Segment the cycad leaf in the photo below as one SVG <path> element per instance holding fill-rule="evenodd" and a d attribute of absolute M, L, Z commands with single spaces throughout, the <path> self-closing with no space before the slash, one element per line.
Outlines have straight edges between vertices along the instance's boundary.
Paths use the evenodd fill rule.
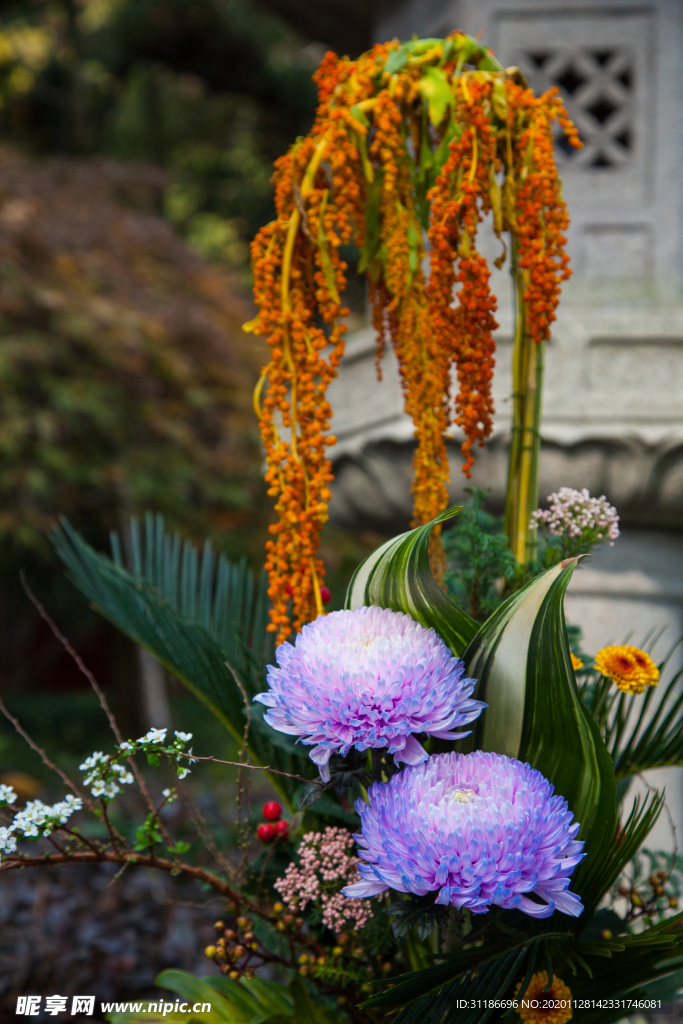
<path fill-rule="evenodd" d="M 149 651 L 199 698 L 208 706 L 235 738 L 241 741 L 246 724 L 245 699 L 227 663 L 234 667 L 249 699 L 259 684 L 259 664 L 263 659 L 259 646 L 258 629 L 254 627 L 252 651 L 240 639 L 234 619 L 226 618 L 220 606 L 225 587 L 218 573 L 213 602 L 209 600 L 209 577 L 187 552 L 180 561 L 172 551 L 169 562 L 148 560 L 146 567 L 186 612 L 160 594 L 158 589 L 140 572 L 130 573 L 121 564 L 93 550 L 66 521 L 52 534 L 56 550 L 67 567 L 69 578 L 103 616 L 140 646 Z M 252 726 L 249 732 L 249 748 L 256 762 L 291 774 L 312 774 L 313 768 L 302 749 L 303 759 L 271 742 L 268 731 Z M 299 781 L 271 774 L 271 781 L 289 805 Z M 142 565 L 140 552 L 136 555 L 133 543 L 135 564 Z M 255 622 L 259 615 L 254 611 L 250 621 Z M 171 571 L 174 565 L 178 571 L 175 577 Z"/>
<path fill-rule="evenodd" d="M 457 655 L 461 656 L 478 629 L 477 623 L 458 607 L 437 584 L 432 574 L 428 557 L 429 537 L 433 526 L 446 521 L 461 511 L 461 507 L 455 507 L 446 511 L 431 522 L 388 541 L 369 555 L 355 571 L 347 591 L 345 607 L 349 609 L 373 605 L 407 613 L 428 628 L 434 628 Z"/>
<path fill-rule="evenodd" d="M 474 725 L 473 735 L 465 742 L 468 748 L 495 751 L 528 762 L 554 784 L 556 792 L 565 797 L 581 827 L 580 837 L 586 841 L 587 860 L 601 856 L 611 843 L 617 825 L 616 786 L 611 761 L 596 724 L 579 697 L 570 658 L 563 608 L 564 594 L 577 560 L 572 558 L 544 572 L 511 597 L 481 627 L 464 654 L 468 674 L 478 680 L 475 696 L 489 705 Z"/>
<path fill-rule="evenodd" d="M 622 951 L 614 953 L 610 960 L 595 961 L 593 977 L 579 975 L 570 985 L 573 997 L 579 999 L 607 1000 L 620 996 L 649 997 L 643 987 L 653 981 L 673 974 L 683 966 L 683 913 L 650 927 L 641 933 L 619 937 L 625 946 Z M 604 1024 L 621 1019 L 624 1015 L 623 1008 L 608 1009 L 604 1007 L 582 1011 L 581 1020 L 587 1024 Z"/>
<path fill-rule="evenodd" d="M 679 670 L 671 680 L 661 696 L 652 686 L 643 697 L 622 693 L 618 699 L 615 712 L 607 726 L 606 743 L 612 757 L 616 776 L 618 780 L 651 768 L 683 764 L 683 695 L 680 691 L 680 682 L 683 670 Z M 669 657 L 659 666 L 661 674 Z M 635 701 L 640 704 L 636 715 L 634 707 Z"/>
<path fill-rule="evenodd" d="M 647 795 L 643 802 L 636 798 L 628 818 L 623 827 L 600 857 L 596 858 L 586 857 L 577 867 L 573 875 L 571 888 L 582 896 L 585 909 L 585 915 L 579 926 L 587 923 L 593 911 L 602 897 L 612 886 L 626 866 L 633 858 L 640 848 L 659 817 L 664 803 L 664 794 L 656 791 Z"/>

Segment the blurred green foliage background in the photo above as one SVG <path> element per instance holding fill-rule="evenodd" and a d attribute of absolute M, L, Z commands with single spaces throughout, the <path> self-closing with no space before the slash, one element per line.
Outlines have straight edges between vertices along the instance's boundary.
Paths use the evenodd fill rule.
<path fill-rule="evenodd" d="M 261 478 L 261 453 L 250 396 L 264 353 L 239 327 L 253 315 L 249 295 L 249 239 L 272 215 L 271 162 L 311 123 L 316 99 L 311 77 L 323 48 L 297 35 L 281 18 L 245 0 L 29 0 L 0 4 L 0 596 L 1 692 L 24 701 L 25 711 L 85 683 L 23 594 L 18 571 L 23 568 L 38 594 L 114 695 L 134 727 L 138 668 L 129 646 L 92 612 L 64 579 L 46 536 L 59 515 L 65 515 L 98 546 L 106 546 L 108 531 L 149 508 L 164 512 L 169 524 L 200 541 L 209 535 L 218 549 L 260 565 L 270 509 Z M 338 567 L 347 557 L 332 553 Z"/>

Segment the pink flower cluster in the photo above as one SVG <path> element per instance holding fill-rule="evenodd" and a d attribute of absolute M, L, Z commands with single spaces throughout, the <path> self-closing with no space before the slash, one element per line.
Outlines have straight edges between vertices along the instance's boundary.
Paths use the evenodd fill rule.
<path fill-rule="evenodd" d="M 608 539 L 611 546 L 620 534 L 618 523 L 619 519 L 616 508 L 609 503 L 604 495 L 598 498 L 591 498 L 589 491 L 585 487 L 580 491 L 568 487 L 564 487 L 548 496 L 549 509 L 545 510 L 539 509 L 532 513 L 530 527 L 535 528 L 542 524 L 553 536 L 596 541 Z"/>
<path fill-rule="evenodd" d="M 284 876 L 275 882 L 275 887 L 290 910 L 302 912 L 309 903 L 317 903 L 322 909 L 323 924 L 338 934 L 350 925 L 355 930 L 363 928 L 372 916 L 369 900 L 357 900 L 345 897 L 339 890 L 345 885 L 359 881 L 358 858 L 348 852 L 354 842 L 352 835 L 344 828 L 329 826 L 322 832 L 310 832 L 304 835 L 298 848 L 299 864 L 289 863 Z"/>

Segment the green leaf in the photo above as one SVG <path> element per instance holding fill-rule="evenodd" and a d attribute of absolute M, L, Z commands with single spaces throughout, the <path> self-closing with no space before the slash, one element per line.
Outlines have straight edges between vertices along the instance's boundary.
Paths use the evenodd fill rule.
<path fill-rule="evenodd" d="M 492 53 L 485 53 L 483 57 L 478 61 L 477 66 L 478 70 L 482 71 L 497 72 L 504 70 L 503 67 L 498 60 L 494 57 Z"/>
<path fill-rule="evenodd" d="M 429 117 L 434 127 L 439 127 L 447 112 L 453 105 L 454 99 L 452 91 L 445 72 L 440 68 L 428 66 L 420 82 L 420 90 L 424 100 L 428 104 Z"/>
<path fill-rule="evenodd" d="M 590 924 L 590 917 L 602 897 L 612 886 L 626 866 L 631 862 L 655 824 L 663 808 L 665 794 L 656 791 L 648 794 L 643 802 L 636 798 L 628 818 L 623 827 L 600 857 L 586 857 L 577 867 L 572 878 L 572 890 L 580 894 L 585 907 L 585 924 Z"/>
<path fill-rule="evenodd" d="M 602 857 L 612 842 L 617 826 L 616 785 L 611 762 L 597 725 L 579 698 L 571 663 L 563 607 L 564 594 L 576 564 L 576 559 L 564 561 L 538 576 L 510 598 L 485 622 L 464 653 L 468 674 L 479 680 L 474 695 L 489 705 L 474 725 L 473 735 L 465 741 L 468 749 L 492 750 L 528 762 L 554 784 L 556 792 L 564 796 L 581 827 L 580 836 L 586 843 L 587 860 Z"/>
<path fill-rule="evenodd" d="M 606 744 L 611 754 L 617 779 L 621 780 L 647 769 L 683 763 L 683 696 L 680 692 L 680 680 L 683 675 L 683 670 L 678 670 L 660 696 L 657 687 L 650 687 L 645 695 L 619 694 L 614 714 L 610 716 L 606 728 Z M 681 641 L 679 641 L 659 666 L 660 676 Z"/>
<path fill-rule="evenodd" d="M 391 51 L 384 66 L 384 73 L 393 74 L 399 71 L 406 65 L 408 58 L 408 53 L 405 44 Z"/>
<path fill-rule="evenodd" d="M 320 208 L 317 243 L 319 247 L 321 262 L 323 273 L 328 290 L 335 303 L 339 303 L 340 301 L 336 283 L 336 276 L 329 249 L 328 240 L 323 225 L 323 221 L 329 194 L 329 190 L 325 190 Z"/>
<path fill-rule="evenodd" d="M 361 251 L 357 272 L 361 274 L 369 270 L 371 265 L 378 255 L 381 243 L 380 201 L 381 197 L 381 171 L 374 176 L 374 181 L 367 186 L 365 208 L 365 242 Z"/>
<path fill-rule="evenodd" d="M 199 978 L 181 970 L 165 970 L 156 979 L 156 984 L 171 991 L 190 1004 L 206 1004 L 212 1008 L 208 1011 L 201 1011 L 189 1013 L 172 1012 L 165 1014 L 152 1011 L 151 1013 L 119 1012 L 108 1013 L 105 1018 L 113 1024 L 144 1024 L 162 1019 L 170 1024 L 201 1022 L 205 1024 L 252 1024 L 258 1009 L 258 1003 L 252 1008 L 242 1008 L 221 994 L 212 984 L 213 979 Z M 166 998 L 162 995 L 158 1001 L 162 1005 L 167 1002 L 175 1006 L 175 998 Z M 234 990 L 241 987 L 228 982 Z"/>
<path fill-rule="evenodd" d="M 360 107 L 355 105 L 350 107 L 350 111 L 351 115 L 360 123 L 366 127 L 370 127 L 370 121 Z"/>
<path fill-rule="evenodd" d="M 237 666 L 236 672 L 249 699 L 265 684 L 262 671 L 270 647 L 264 639 L 267 608 L 263 586 L 255 588 L 250 574 L 237 572 L 241 568 L 216 559 L 206 549 L 200 565 L 196 552 L 187 544 L 183 549 L 164 534 L 162 521 L 159 541 L 151 527 L 144 552 L 133 530 L 133 560 L 136 570 L 134 574 L 124 568 L 119 557 L 116 561 L 94 551 L 66 521 L 51 535 L 56 549 L 68 570 L 68 576 L 93 606 L 108 620 L 140 646 L 148 650 L 214 713 L 240 743 L 247 721 L 244 695 L 228 665 Z M 249 748 L 255 762 L 294 774 L 314 773 L 314 768 L 271 741 L 268 732 L 249 729 Z M 269 779 L 289 806 L 298 781 L 272 774 Z M 120 555 L 120 545 L 113 544 L 115 556 Z"/>
<path fill-rule="evenodd" d="M 356 570 L 349 584 L 345 605 L 347 609 L 375 605 L 407 613 L 426 627 L 435 629 L 457 656 L 461 656 L 477 630 L 477 624 L 442 591 L 432 575 L 428 553 L 430 533 L 434 525 L 445 522 L 461 511 L 461 505 L 446 511 L 431 522 L 388 541 L 369 555 Z"/>

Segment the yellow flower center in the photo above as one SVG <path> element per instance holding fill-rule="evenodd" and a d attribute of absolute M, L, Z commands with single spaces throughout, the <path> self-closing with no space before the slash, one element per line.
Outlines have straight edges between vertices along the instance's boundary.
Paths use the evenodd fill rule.
<path fill-rule="evenodd" d="M 472 802 L 477 794 L 473 789 L 465 787 L 457 787 L 450 791 L 448 795 L 450 799 L 462 804 L 468 804 Z"/>
<path fill-rule="evenodd" d="M 516 986 L 515 995 L 518 1002 L 517 1012 L 525 1024 L 564 1024 L 572 1018 L 572 1000 L 571 991 L 560 978 L 554 977 L 551 986 L 545 991 L 548 985 L 548 975 L 546 971 L 534 973 L 526 992 L 520 995 L 521 982 Z"/>

